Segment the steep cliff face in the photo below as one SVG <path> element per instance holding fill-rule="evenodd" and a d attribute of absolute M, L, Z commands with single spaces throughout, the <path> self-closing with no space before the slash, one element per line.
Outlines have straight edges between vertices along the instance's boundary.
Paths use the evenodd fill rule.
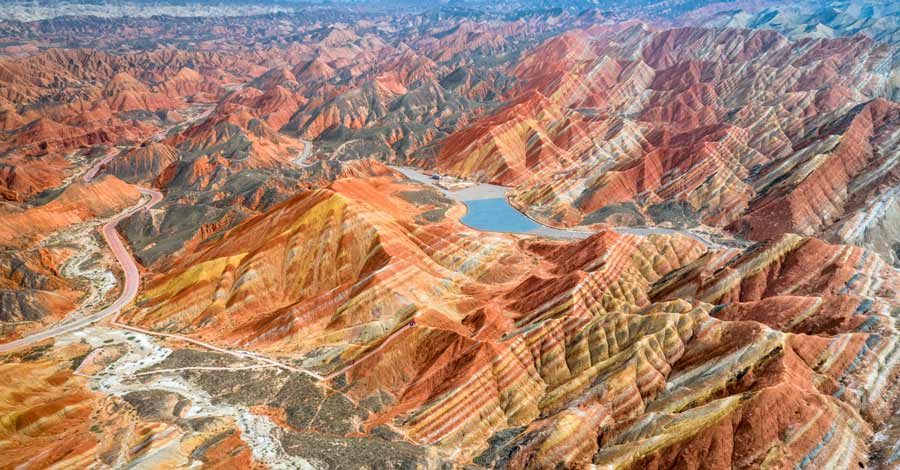
<path fill-rule="evenodd" d="M 779 369 L 778 387 L 786 391 L 767 398 L 774 390 L 757 390 L 749 401 L 744 398 L 737 417 L 732 411 L 716 426 L 735 426 L 748 420 L 751 411 L 767 423 L 754 426 L 752 421 L 736 429 L 754 429 L 756 435 L 774 425 L 782 434 L 777 438 L 757 444 L 766 455 L 755 454 L 758 461 L 792 463 L 799 459 L 809 465 L 819 461 L 822 466 L 846 467 L 865 464 L 869 456 L 866 450 L 868 436 L 885 424 L 888 410 L 893 408 L 896 392 L 888 384 L 897 374 L 895 312 L 897 272 L 876 255 L 856 247 L 829 245 L 815 239 L 785 236 L 741 253 L 710 254 L 659 281 L 651 292 L 653 298 L 682 298 L 719 304 L 711 313 L 714 318 L 728 322 L 760 323 L 766 326 L 769 335 L 781 338 L 778 350 L 770 352 L 772 367 Z M 688 446 L 696 448 L 722 440 L 713 433 L 702 432 L 699 439 L 693 438 L 649 460 L 656 462 L 671 462 Z M 761 371 L 752 370 L 741 379 L 762 383 Z M 746 465 L 753 454 L 747 453 L 747 459 L 730 461 Z M 800 420 L 800 424 L 790 418 L 791 409 Z M 739 443 L 736 432 L 732 446 Z"/>
<path fill-rule="evenodd" d="M 214 101 L 223 94 L 224 91 L 221 85 L 215 77 L 204 76 L 192 68 L 186 67 L 182 67 L 179 71 L 172 76 L 165 79 L 156 86 L 157 91 L 173 99 L 186 99 L 195 102 Z"/>
<path fill-rule="evenodd" d="M 496 113 L 475 122 L 444 140 L 437 158 L 439 168 L 443 171 L 468 178 L 508 185 L 517 183 L 538 171 L 560 171 L 574 163 L 567 150 L 559 147 L 557 142 L 588 139 L 591 122 L 586 122 L 578 116 L 567 116 L 563 110 L 538 92 L 525 95 L 506 105 Z"/>
<path fill-rule="evenodd" d="M 219 107 L 205 120 L 166 140 L 166 143 L 176 147 L 195 160 L 199 157 L 225 159 L 232 165 L 242 168 L 254 168 L 288 163 L 298 153 L 302 146 L 298 141 L 278 132 L 256 116 L 253 109 L 236 103 L 226 102 Z"/>
<path fill-rule="evenodd" d="M 120 72 L 114 76 L 101 91 L 101 95 L 109 109 L 116 112 L 123 112 L 139 110 L 153 111 L 178 109 L 184 106 L 178 98 L 174 99 L 165 94 L 152 92 L 149 88 L 126 72 Z"/>
<path fill-rule="evenodd" d="M 900 264 L 900 251 L 896 242 L 900 236 L 900 227 L 898 223 L 900 219 L 900 207 L 898 203 L 896 190 L 885 188 L 874 188 L 866 202 L 854 202 L 860 207 L 848 216 L 831 226 L 826 234 L 826 239 L 869 248 L 876 252 L 884 259 L 896 266 Z"/>
<path fill-rule="evenodd" d="M 338 127 L 342 127 L 350 129 L 359 129 L 382 117 L 387 113 L 389 105 L 398 97 L 408 92 L 403 85 L 392 80 L 388 76 L 367 83 L 361 87 L 347 91 L 315 110 L 313 114 L 307 117 L 302 115 L 297 117 L 298 121 L 297 125 L 302 131 L 305 138 L 316 139 L 326 131 Z"/>

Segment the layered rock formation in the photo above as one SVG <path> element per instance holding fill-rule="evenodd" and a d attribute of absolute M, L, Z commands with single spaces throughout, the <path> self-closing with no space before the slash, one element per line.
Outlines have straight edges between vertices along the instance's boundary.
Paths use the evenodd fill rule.
<path fill-rule="evenodd" d="M 77 301 L 81 296 L 71 281 L 61 275 L 59 266 L 62 253 L 57 250 L 43 248 L 34 250 L 6 251 L 0 256 L 0 319 L 3 329 L 0 336 L 8 338 L 36 328 L 46 319 L 57 319 L 75 309 Z"/>
<path fill-rule="evenodd" d="M 898 453 L 898 248 L 897 153 L 898 125 L 895 9 L 884 5 L 711 5 L 693 2 L 626 2 L 603 11 L 499 4 L 474 10 L 457 4 L 402 14 L 378 4 L 304 6 L 304 13 L 228 18 L 67 18 L 34 23 L 0 22 L 0 72 L 0 334 L 6 342 L 43 329 L 56 337 L 8 352 L 0 362 L 0 467 L 271 468 L 713 469 L 728 468 L 891 468 Z M 140 199 L 137 184 L 162 192 L 163 201 L 117 225 L 143 280 L 136 302 L 84 328 L 58 327 L 102 310 L 122 290 L 118 267 L 95 228 Z M 539 222 L 579 231 L 484 233 L 460 223 L 464 215 L 495 205 L 499 231 L 506 201 Z M 411 181 L 387 164 L 414 165 L 439 173 Z M 671 22 L 642 22 L 633 16 L 668 17 L 699 8 Z M 511 188 L 484 186 L 461 180 L 498 183 Z"/>
<path fill-rule="evenodd" d="M 172 164 L 180 160 L 180 154 L 177 149 L 163 143 L 154 142 L 127 151 L 126 153 L 113 159 L 104 167 L 104 172 L 114 175 L 122 180 L 132 182 L 146 180 L 153 180 Z"/>
<path fill-rule="evenodd" d="M 91 183 L 74 182 L 51 200 L 44 204 L 26 208 L 13 208 L 5 206 L 0 213 L 4 223 L 0 230 L 0 238 L 4 247 L 19 247 L 28 246 L 46 237 L 58 229 L 97 217 L 108 217 L 134 205 L 141 198 L 137 189 L 113 177 L 105 177 Z"/>
<path fill-rule="evenodd" d="M 848 241 L 855 235 L 853 225 L 871 223 L 861 202 L 880 199 L 890 205 L 898 106 L 889 100 L 893 71 L 891 48 L 863 37 L 792 41 L 774 32 L 685 28 L 659 31 L 640 23 L 566 33 L 541 45 L 517 64 L 513 72 L 520 80 L 514 97 L 504 106 L 439 142 L 433 160 L 420 160 L 455 176 L 517 186 L 511 200 L 530 215 L 551 223 L 571 226 L 602 223 L 694 225 L 700 223 L 724 228 L 741 236 L 758 240 L 789 232 L 820 235 L 832 230 L 837 240 Z M 886 255 L 885 242 L 875 242 Z"/>
<path fill-rule="evenodd" d="M 897 374 L 892 313 L 896 306 L 897 271 L 872 252 L 791 235 L 749 248 L 711 251 L 692 238 L 675 235 L 642 237 L 605 231 L 575 243 L 479 236 L 474 247 L 466 230 L 448 230 L 453 220 L 409 222 L 405 184 L 383 179 L 370 181 L 338 180 L 329 189 L 308 193 L 233 228 L 149 286 L 130 322 L 240 349 L 250 348 L 318 371 L 324 384 L 367 406 L 362 433 L 390 425 L 412 442 L 433 447 L 458 462 L 498 468 L 580 468 L 591 463 L 619 468 L 712 468 L 807 465 L 816 468 L 843 468 L 869 461 L 869 441 L 893 406 L 892 378 Z M 434 200 L 435 196 L 415 195 L 415 201 Z"/>
<path fill-rule="evenodd" d="M 59 187 L 68 175 L 70 164 L 67 160 L 57 155 L 36 159 L 11 155 L 0 163 L 0 197 L 10 201 L 23 201 L 32 197 L 44 190 Z"/>
<path fill-rule="evenodd" d="M 124 352 L 121 347 L 111 346 L 92 350 L 89 345 L 76 343 L 58 346 L 47 344 L 13 355 L 6 355 L 0 368 L 0 413 L 3 417 L 0 427 L 0 465 L 11 467 L 25 465 L 40 468 L 87 468 L 97 466 L 135 466 L 178 467 L 192 461 L 200 462 L 207 468 L 266 468 L 255 461 L 234 424 L 224 420 L 186 417 L 191 402 L 176 394 L 159 391 L 114 397 L 91 390 L 88 386 L 90 376 L 119 359 Z"/>

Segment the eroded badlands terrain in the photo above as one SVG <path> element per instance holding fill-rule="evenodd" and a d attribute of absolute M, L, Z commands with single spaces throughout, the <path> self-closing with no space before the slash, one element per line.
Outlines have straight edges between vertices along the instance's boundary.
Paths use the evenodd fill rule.
<path fill-rule="evenodd" d="M 171 16 L 57 16 L 35 7 L 16 5 L 0 26 L 0 468 L 509 469 L 900 469 L 900 192 L 900 66 L 897 6 L 890 2 L 718 4 L 646 1 L 597 10 L 573 1 L 531 8 L 526 5 L 414 5 L 405 13 L 387 3 L 326 5 L 217 13 L 221 5 Z M 487 230 L 465 224 L 474 213 L 502 228 L 507 219 L 497 207 L 526 215 L 529 229 Z"/>

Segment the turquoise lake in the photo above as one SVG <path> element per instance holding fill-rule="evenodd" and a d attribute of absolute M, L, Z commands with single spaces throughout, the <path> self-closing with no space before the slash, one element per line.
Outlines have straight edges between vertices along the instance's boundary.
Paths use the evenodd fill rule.
<path fill-rule="evenodd" d="M 514 232 L 519 233 L 528 232 L 542 227 L 528 218 L 510 206 L 505 198 L 493 198 L 491 199 L 470 200 L 464 201 L 468 209 L 467 214 L 460 220 L 465 224 L 473 228 L 485 231 L 504 232 Z"/>

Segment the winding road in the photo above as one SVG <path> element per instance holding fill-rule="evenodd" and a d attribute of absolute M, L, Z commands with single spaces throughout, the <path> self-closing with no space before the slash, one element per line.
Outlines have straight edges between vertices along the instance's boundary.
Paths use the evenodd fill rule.
<path fill-rule="evenodd" d="M 140 210 L 150 209 L 162 200 L 163 196 L 160 192 L 152 189 L 138 188 L 142 195 L 149 196 L 149 200 L 143 201 L 129 210 L 121 213 L 104 225 L 102 231 L 104 238 L 121 266 L 125 277 L 125 286 L 119 298 L 111 305 L 92 315 L 67 323 L 46 329 L 12 342 L 0 344 L 0 352 L 5 352 L 29 345 L 67 333 L 73 332 L 104 319 L 116 313 L 123 307 L 131 303 L 136 296 L 139 289 L 140 276 L 135 262 L 116 231 L 117 224 Z M 83 181 L 88 184 L 97 176 L 101 169 L 121 152 L 120 148 L 113 147 L 101 158 L 92 165 L 83 175 Z M 208 117 L 215 108 L 211 107 L 203 112 L 179 125 L 188 125 Z M 161 131 L 149 140 L 160 141 L 172 127 Z M 308 152 L 304 152 L 304 158 L 308 156 Z"/>
<path fill-rule="evenodd" d="M 151 208 L 162 200 L 163 194 L 153 189 L 137 188 L 141 194 L 150 198 L 119 214 L 104 225 L 102 231 L 104 237 L 124 273 L 125 283 L 121 294 L 113 303 L 94 314 L 83 318 L 46 329 L 15 341 L 0 344 L 0 353 L 31 345 L 52 338 L 79 330 L 116 314 L 135 299 L 140 287 L 140 275 L 136 262 L 125 246 L 116 230 L 118 223 L 139 211 Z M 243 351 L 233 351 L 191 338 L 180 335 L 156 332 L 121 323 L 114 317 L 110 324 L 115 327 L 151 336 L 174 339 L 190 343 L 200 347 L 237 358 L 252 360 L 270 367 L 276 367 L 287 371 L 306 374 L 320 382 L 327 380 L 323 376 L 308 370 L 288 365 L 267 357 Z M 90 183 L 102 166 L 118 153 L 112 153 L 92 167 L 84 176 L 84 181 Z M 304 158 L 308 157 L 311 144 L 304 147 Z"/>
<path fill-rule="evenodd" d="M 0 344 L 0 353 L 31 345 L 57 336 L 75 331 L 104 319 L 116 313 L 123 307 L 131 303 L 137 295 L 140 282 L 140 277 L 136 263 L 122 241 L 116 229 L 119 222 L 141 210 L 149 209 L 161 201 L 163 195 L 155 190 L 142 188 L 138 188 L 142 195 L 149 196 L 148 200 L 143 200 L 137 205 L 121 213 L 112 219 L 103 226 L 102 232 L 105 239 L 123 270 L 125 278 L 125 285 L 119 297 L 110 305 L 96 313 L 77 320 L 46 329 L 12 342 Z"/>
<path fill-rule="evenodd" d="M 105 155 L 93 165 L 92 165 L 84 175 L 84 182 L 89 183 L 98 173 L 102 167 L 110 162 L 120 151 L 117 147 L 113 147 L 108 150 L 106 155 Z"/>
<path fill-rule="evenodd" d="M 312 148 L 312 144 L 310 141 L 300 139 L 304 146 L 303 147 L 302 155 L 293 161 L 292 163 L 300 167 L 305 168 L 310 166 L 311 164 L 306 161 L 310 155 Z"/>
<path fill-rule="evenodd" d="M 84 182 L 90 182 L 100 171 L 107 164 L 114 158 L 122 152 L 123 147 L 113 147 L 108 150 L 106 154 L 91 166 L 83 175 Z M 158 142 L 163 140 L 171 129 L 180 126 L 189 126 L 196 122 L 206 118 L 212 113 L 215 107 L 211 107 L 196 116 L 178 124 L 163 129 L 153 136 L 148 139 L 148 141 L 154 141 Z"/>
<path fill-rule="evenodd" d="M 43 330 L 15 341 L 0 344 L 0 353 L 31 345 L 45 340 L 76 331 L 114 315 L 134 300 L 140 288 L 140 275 L 136 262 L 125 246 L 116 230 L 118 223 L 139 211 L 151 208 L 161 201 L 163 197 L 162 193 L 153 189 L 137 188 L 141 193 L 149 198 L 130 209 L 119 214 L 103 226 L 102 232 L 106 241 L 123 270 L 125 281 L 123 290 L 119 297 L 110 305 L 93 314 L 80 319 Z M 311 371 L 291 366 L 263 356 L 241 351 L 236 352 L 194 339 L 180 335 L 156 332 L 120 323 L 114 317 L 111 324 L 119 328 L 152 336 L 169 338 L 187 342 L 217 352 L 241 359 L 253 360 L 271 367 L 276 367 L 292 372 L 307 374 L 318 381 L 325 381 L 324 377 Z"/>
<path fill-rule="evenodd" d="M 130 209 L 119 214 L 104 225 L 102 231 L 104 238 L 121 266 L 125 277 L 125 284 L 121 294 L 113 303 L 92 315 L 43 330 L 15 341 L 0 344 L 0 353 L 31 345 L 60 335 L 73 332 L 114 315 L 133 301 L 139 290 L 140 276 L 136 262 L 126 248 L 115 228 L 121 221 L 139 211 L 151 208 L 162 200 L 163 194 L 153 189 L 138 188 L 142 195 L 150 197 Z M 478 184 L 459 191 L 450 191 L 436 185 L 430 177 L 412 168 L 391 166 L 412 180 L 434 187 L 450 198 L 472 207 L 468 202 L 482 200 L 505 199 L 508 188 L 496 185 Z M 114 326 L 151 335 L 169 337 L 190 342 L 202 347 L 237 357 L 256 360 L 267 365 L 309 375 L 319 381 L 327 381 L 352 367 L 352 365 L 325 377 L 308 370 L 287 365 L 259 355 L 231 351 L 206 343 L 182 336 L 150 331 L 123 324 L 113 320 Z M 511 232 L 560 238 L 577 239 L 587 238 L 592 232 L 561 229 L 547 226 L 528 218 L 538 226 L 527 231 Z M 680 233 L 695 239 L 712 248 L 721 248 L 725 246 L 707 240 L 690 231 L 661 228 L 632 228 L 616 227 L 617 232 L 639 235 Z M 85 182 L 90 182 L 102 164 L 108 161 L 116 153 L 111 153 L 88 171 L 84 176 Z M 309 157 L 312 145 L 305 141 L 303 155 L 294 162 L 305 166 L 305 159 Z M 406 328 L 400 328 L 395 334 L 399 333 Z M 509 205 L 511 210 L 520 213 Z"/>

